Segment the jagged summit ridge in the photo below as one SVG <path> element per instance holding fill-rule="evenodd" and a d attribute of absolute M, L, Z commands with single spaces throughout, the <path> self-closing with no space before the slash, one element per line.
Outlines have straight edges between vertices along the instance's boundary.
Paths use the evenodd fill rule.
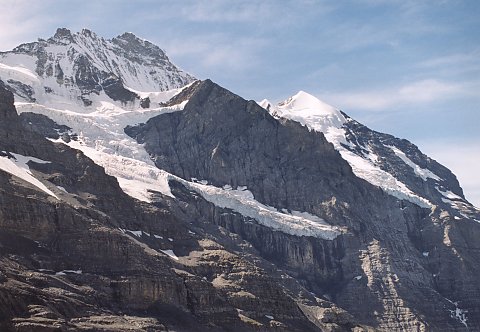
<path fill-rule="evenodd" d="M 141 92 L 165 91 L 180 88 L 194 81 L 194 77 L 175 66 L 161 48 L 130 33 L 125 33 L 110 40 L 105 39 L 87 29 L 74 33 L 65 28 L 59 28 L 54 35 L 46 40 L 40 39 L 36 42 L 23 44 L 8 52 L 0 53 L 2 78 L 12 91 L 21 99 L 28 102 L 41 102 L 46 99 L 45 94 L 70 100 L 83 102 L 84 106 L 89 106 L 97 100 L 103 99 L 95 97 L 105 93 L 111 100 L 126 103 L 140 99 Z M 30 78 L 25 87 L 25 75 Z"/>

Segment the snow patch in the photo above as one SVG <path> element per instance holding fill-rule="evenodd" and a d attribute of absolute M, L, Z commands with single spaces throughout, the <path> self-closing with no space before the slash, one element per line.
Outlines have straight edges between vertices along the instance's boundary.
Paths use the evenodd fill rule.
<path fill-rule="evenodd" d="M 159 250 L 162 252 L 167 255 L 171 258 L 175 260 L 179 260 L 178 256 L 173 252 L 174 251 L 169 249 L 167 250 Z"/>
<path fill-rule="evenodd" d="M 467 318 L 466 313 L 467 315 L 468 311 L 463 309 L 460 309 L 458 305 L 458 302 L 454 302 L 446 298 L 445 299 L 453 305 L 456 307 L 452 310 L 449 310 L 451 318 L 456 319 L 468 329 Z"/>
<path fill-rule="evenodd" d="M 70 274 L 82 274 L 82 270 L 61 270 L 63 271 L 56 272 L 55 275 L 59 275 L 60 276 Z M 49 270 L 45 270 L 43 271 L 47 271 Z M 40 271 L 43 269 L 38 270 Z"/>
<path fill-rule="evenodd" d="M 419 176 L 425 181 L 429 178 L 439 181 L 442 179 L 428 169 L 426 169 L 422 168 L 407 157 L 403 151 L 394 146 L 389 146 L 387 145 L 395 154 L 398 157 L 406 164 L 412 168 L 414 170 L 415 174 Z"/>
<path fill-rule="evenodd" d="M 438 187 L 436 187 L 437 191 L 443 196 L 447 198 L 449 200 L 459 200 L 463 201 L 464 199 L 458 195 L 453 193 L 452 191 L 448 190 L 443 190 Z"/>
<path fill-rule="evenodd" d="M 342 232 L 338 227 L 330 225 L 320 218 L 305 212 L 293 211 L 291 214 L 277 211 L 274 207 L 264 205 L 256 200 L 251 192 L 242 187 L 241 190 L 226 189 L 200 183 L 189 182 L 174 176 L 174 179 L 180 182 L 191 190 L 195 191 L 208 201 L 222 208 L 227 208 L 246 216 L 254 219 L 260 224 L 281 232 L 297 236 L 311 236 L 329 240 L 335 239 Z"/>
<path fill-rule="evenodd" d="M 142 237 L 143 233 L 144 234 L 150 237 L 150 234 L 141 230 L 131 230 L 120 228 L 118 228 L 121 232 L 125 234 L 129 233 L 137 237 Z"/>
<path fill-rule="evenodd" d="M 58 189 L 66 193 L 68 193 L 68 192 L 65 188 L 61 186 L 57 186 Z"/>
<path fill-rule="evenodd" d="M 138 231 L 128 230 L 126 231 L 132 234 L 137 237 L 141 237 L 143 232 L 142 231 Z"/>
<path fill-rule="evenodd" d="M 21 154 L 10 153 L 14 158 L 13 160 L 6 156 L 0 156 L 0 169 L 17 177 L 27 182 L 28 182 L 42 191 L 58 199 L 60 199 L 40 181 L 34 177 L 28 165 L 28 162 L 33 162 L 42 164 L 51 163 L 34 157 L 19 155 Z"/>

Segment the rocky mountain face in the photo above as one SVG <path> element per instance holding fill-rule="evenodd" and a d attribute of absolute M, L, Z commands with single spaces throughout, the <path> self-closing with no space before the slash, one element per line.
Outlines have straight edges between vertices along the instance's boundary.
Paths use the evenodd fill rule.
<path fill-rule="evenodd" d="M 23 45 L 0 55 L 0 277 L 0 326 L 2 330 L 204 331 L 472 331 L 480 329 L 480 254 L 477 243 L 480 233 L 480 212 L 466 200 L 455 176 L 408 141 L 373 131 L 303 91 L 277 105 L 247 101 L 209 80 L 197 81 L 171 64 L 162 49 L 129 33 L 107 41 L 86 30 L 75 34 L 60 28 L 53 38 Z"/>
<path fill-rule="evenodd" d="M 135 91 L 164 91 L 182 87 L 194 80 L 192 76 L 184 72 L 171 63 L 165 52 L 157 46 L 130 33 L 126 33 L 110 40 L 105 40 L 86 28 L 73 35 L 69 29 L 59 28 L 53 37 L 21 45 L 11 51 L 0 53 L 2 79 L 9 89 L 25 101 L 43 103 L 64 97 L 78 102 L 83 106 L 90 106 L 97 100 L 109 100 L 120 101 L 124 104 L 133 103 L 138 100 L 143 105 L 149 102 Z M 17 71 L 16 65 L 19 61 L 34 72 Z"/>
<path fill-rule="evenodd" d="M 1 86 L 0 117 L 1 157 L 0 222 L 1 263 L 0 278 L 0 326 L 3 331 L 62 330 L 131 331 L 133 325 L 137 331 L 222 331 L 253 331 L 269 329 L 284 331 L 315 331 L 320 326 L 356 326 L 354 318 L 328 301 L 317 300 L 298 283 L 261 258 L 250 245 L 234 234 L 203 221 L 193 223 L 189 213 L 198 216 L 200 209 L 213 210 L 213 205 L 192 196 L 185 188 L 171 188 L 175 195 L 195 200 L 195 205 L 164 198 L 161 207 L 136 201 L 121 191 L 116 180 L 80 152 L 62 144 L 51 142 L 23 125 L 13 106 L 13 95 Z M 45 187 L 22 177 L 17 165 L 25 158 L 30 160 L 23 167 Z M 325 322 L 311 321 L 306 315 L 326 316 Z"/>

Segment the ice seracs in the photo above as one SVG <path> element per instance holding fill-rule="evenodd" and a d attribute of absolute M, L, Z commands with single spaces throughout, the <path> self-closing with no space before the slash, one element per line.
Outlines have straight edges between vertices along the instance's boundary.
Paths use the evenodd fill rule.
<path fill-rule="evenodd" d="M 329 224 L 324 220 L 314 215 L 305 212 L 293 211 L 279 211 L 273 207 L 265 205 L 257 201 L 249 190 L 245 187 L 239 187 L 234 189 L 227 185 L 221 188 L 210 185 L 194 182 L 189 182 L 177 177 L 171 176 L 171 178 L 183 184 L 188 188 L 200 194 L 203 198 L 221 208 L 229 209 L 242 215 L 256 220 L 259 224 L 287 234 L 299 236 L 310 236 L 329 240 L 333 240 L 343 232 L 340 228 Z"/>

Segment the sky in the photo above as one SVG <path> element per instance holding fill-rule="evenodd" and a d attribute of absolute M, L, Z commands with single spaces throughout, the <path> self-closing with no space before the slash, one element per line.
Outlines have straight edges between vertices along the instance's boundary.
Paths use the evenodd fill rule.
<path fill-rule="evenodd" d="M 6 51 L 22 43 L 52 36 L 57 27 L 65 27 L 75 32 L 87 27 L 108 40 L 127 31 L 149 40 L 164 49 L 173 62 L 199 79 L 209 78 L 244 98 L 259 101 L 266 98 L 273 102 L 283 101 L 301 89 L 340 109 L 372 129 L 410 140 L 429 156 L 451 169 L 458 177 L 467 199 L 480 208 L 480 0 L 339 0 L 335 1 L 295 0 L 137 0 L 133 1 L 47 0 L 0 0 L 0 51 Z"/>

